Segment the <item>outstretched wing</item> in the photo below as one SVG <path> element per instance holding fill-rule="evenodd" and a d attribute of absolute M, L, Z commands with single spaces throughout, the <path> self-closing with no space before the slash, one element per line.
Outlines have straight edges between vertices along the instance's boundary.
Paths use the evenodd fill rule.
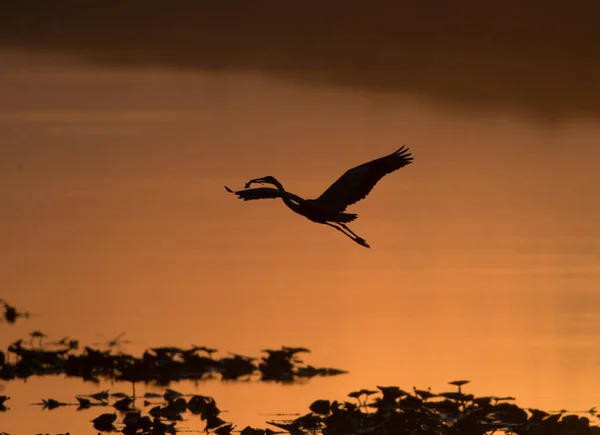
<path fill-rule="evenodd" d="M 247 189 L 236 191 L 234 191 L 225 186 L 225 188 L 228 192 L 233 193 L 245 201 L 253 200 L 266 199 L 284 198 L 292 200 L 299 203 L 301 202 L 305 202 L 305 200 L 298 196 L 289 192 L 273 188 L 265 187 Z"/>
<path fill-rule="evenodd" d="M 248 189 L 236 191 L 234 191 L 225 186 L 225 187 L 228 192 L 236 194 L 239 198 L 245 201 L 252 200 L 281 198 L 283 192 L 273 188 L 269 188 L 265 187 Z"/>
<path fill-rule="evenodd" d="M 404 166 L 412 163 L 413 158 L 408 147 L 403 146 L 395 152 L 387 156 L 360 165 L 347 171 L 324 192 L 321 196 L 316 199 L 320 207 L 322 207 L 333 212 L 344 212 L 347 207 L 365 198 L 370 192 L 381 178 L 390 173 L 395 171 Z"/>

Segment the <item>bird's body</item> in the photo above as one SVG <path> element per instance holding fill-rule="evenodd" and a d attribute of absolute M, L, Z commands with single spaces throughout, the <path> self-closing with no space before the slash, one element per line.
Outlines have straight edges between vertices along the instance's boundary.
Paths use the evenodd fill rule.
<path fill-rule="evenodd" d="M 290 209 L 314 222 L 327 225 L 337 229 L 362 246 L 369 247 L 366 241 L 349 229 L 345 224 L 357 219 L 357 214 L 344 212 L 347 207 L 365 198 L 382 177 L 412 162 L 413 159 L 408 148 L 403 147 L 387 156 L 360 165 L 347 171 L 316 199 L 306 199 L 285 190 L 282 184 L 274 177 L 268 176 L 251 180 L 246 183 L 244 190 L 234 191 L 225 186 L 227 191 L 235 194 L 244 201 L 262 199 L 271 199 L 280 198 Z M 274 185 L 275 188 L 268 187 L 250 188 L 253 183 Z"/>

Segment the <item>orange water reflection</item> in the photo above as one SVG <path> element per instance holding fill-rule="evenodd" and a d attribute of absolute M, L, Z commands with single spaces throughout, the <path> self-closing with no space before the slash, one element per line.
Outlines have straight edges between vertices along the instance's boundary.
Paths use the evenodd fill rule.
<path fill-rule="evenodd" d="M 57 62 L 39 64 L 9 56 L 13 63 L 0 76 L 6 95 L 0 102 L 0 227 L 2 298 L 40 315 L 12 326 L 2 325 L 2 343 L 9 343 L 38 328 L 57 340 L 68 334 L 88 344 L 123 332 L 138 343 L 126 346 L 133 353 L 150 346 L 198 344 L 258 357 L 261 348 L 299 345 L 311 348 L 307 363 L 350 370 L 348 375 L 297 386 L 210 383 L 176 385 L 180 391 L 212 395 L 235 424 L 264 425 L 262 413 L 303 412 L 315 398 L 340 399 L 353 389 L 387 385 L 445 388 L 447 381 L 466 377 L 474 394 L 516 395 L 518 405 L 550 409 L 587 409 L 597 404 L 599 319 L 600 241 L 597 195 L 599 127 L 588 120 L 565 120 L 562 124 L 544 125 L 508 112 L 450 112 L 414 98 L 287 85 L 264 77 L 145 71 L 102 70 Z M 351 227 L 372 245 L 371 251 L 355 245 L 331 230 L 297 217 L 278 202 L 244 203 L 225 193 L 224 184 L 237 189 L 250 178 L 273 174 L 298 195 L 316 196 L 350 166 L 396 150 L 403 142 L 412 148 L 416 162 L 382 181 L 366 200 L 351 208 L 361 216 Z M 45 413 L 27 405 L 47 396 L 70 402 L 75 394 L 92 392 L 97 388 L 57 377 L 4 384 L 11 411 L 0 416 L 2 431 L 89 431 L 96 410 L 77 413 L 68 408 Z"/>

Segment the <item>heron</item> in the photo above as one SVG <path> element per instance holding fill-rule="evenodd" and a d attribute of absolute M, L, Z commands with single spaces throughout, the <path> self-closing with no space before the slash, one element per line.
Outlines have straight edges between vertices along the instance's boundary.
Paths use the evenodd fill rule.
<path fill-rule="evenodd" d="M 293 193 L 286 191 L 281 183 L 274 176 L 267 176 L 250 180 L 245 185 L 245 190 L 234 191 L 226 186 L 226 190 L 244 201 L 264 199 L 273 199 L 280 198 L 290 209 L 314 222 L 327 225 L 339 231 L 360 245 L 370 249 L 369 243 L 352 231 L 346 224 L 355 220 L 359 215 L 345 212 L 347 207 L 365 198 L 383 177 L 411 163 L 413 159 L 409 148 L 404 145 L 393 153 L 349 169 L 316 199 L 305 199 Z M 249 188 L 254 184 L 269 184 L 275 187 Z"/>

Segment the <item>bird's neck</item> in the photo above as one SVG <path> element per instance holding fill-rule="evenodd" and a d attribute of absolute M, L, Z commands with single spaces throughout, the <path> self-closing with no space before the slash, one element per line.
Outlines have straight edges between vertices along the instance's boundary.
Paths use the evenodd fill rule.
<path fill-rule="evenodd" d="M 282 199 L 285 204 L 292 210 L 297 213 L 302 214 L 301 211 L 301 207 L 299 203 L 298 202 L 291 199 L 287 196 L 282 196 Z M 279 190 L 285 192 L 287 192 L 283 186 L 279 181 L 275 179 L 271 184 L 272 184 Z"/>
<path fill-rule="evenodd" d="M 274 181 L 272 183 L 277 189 L 281 191 L 285 191 L 285 190 L 283 186 L 278 180 L 274 179 Z"/>

